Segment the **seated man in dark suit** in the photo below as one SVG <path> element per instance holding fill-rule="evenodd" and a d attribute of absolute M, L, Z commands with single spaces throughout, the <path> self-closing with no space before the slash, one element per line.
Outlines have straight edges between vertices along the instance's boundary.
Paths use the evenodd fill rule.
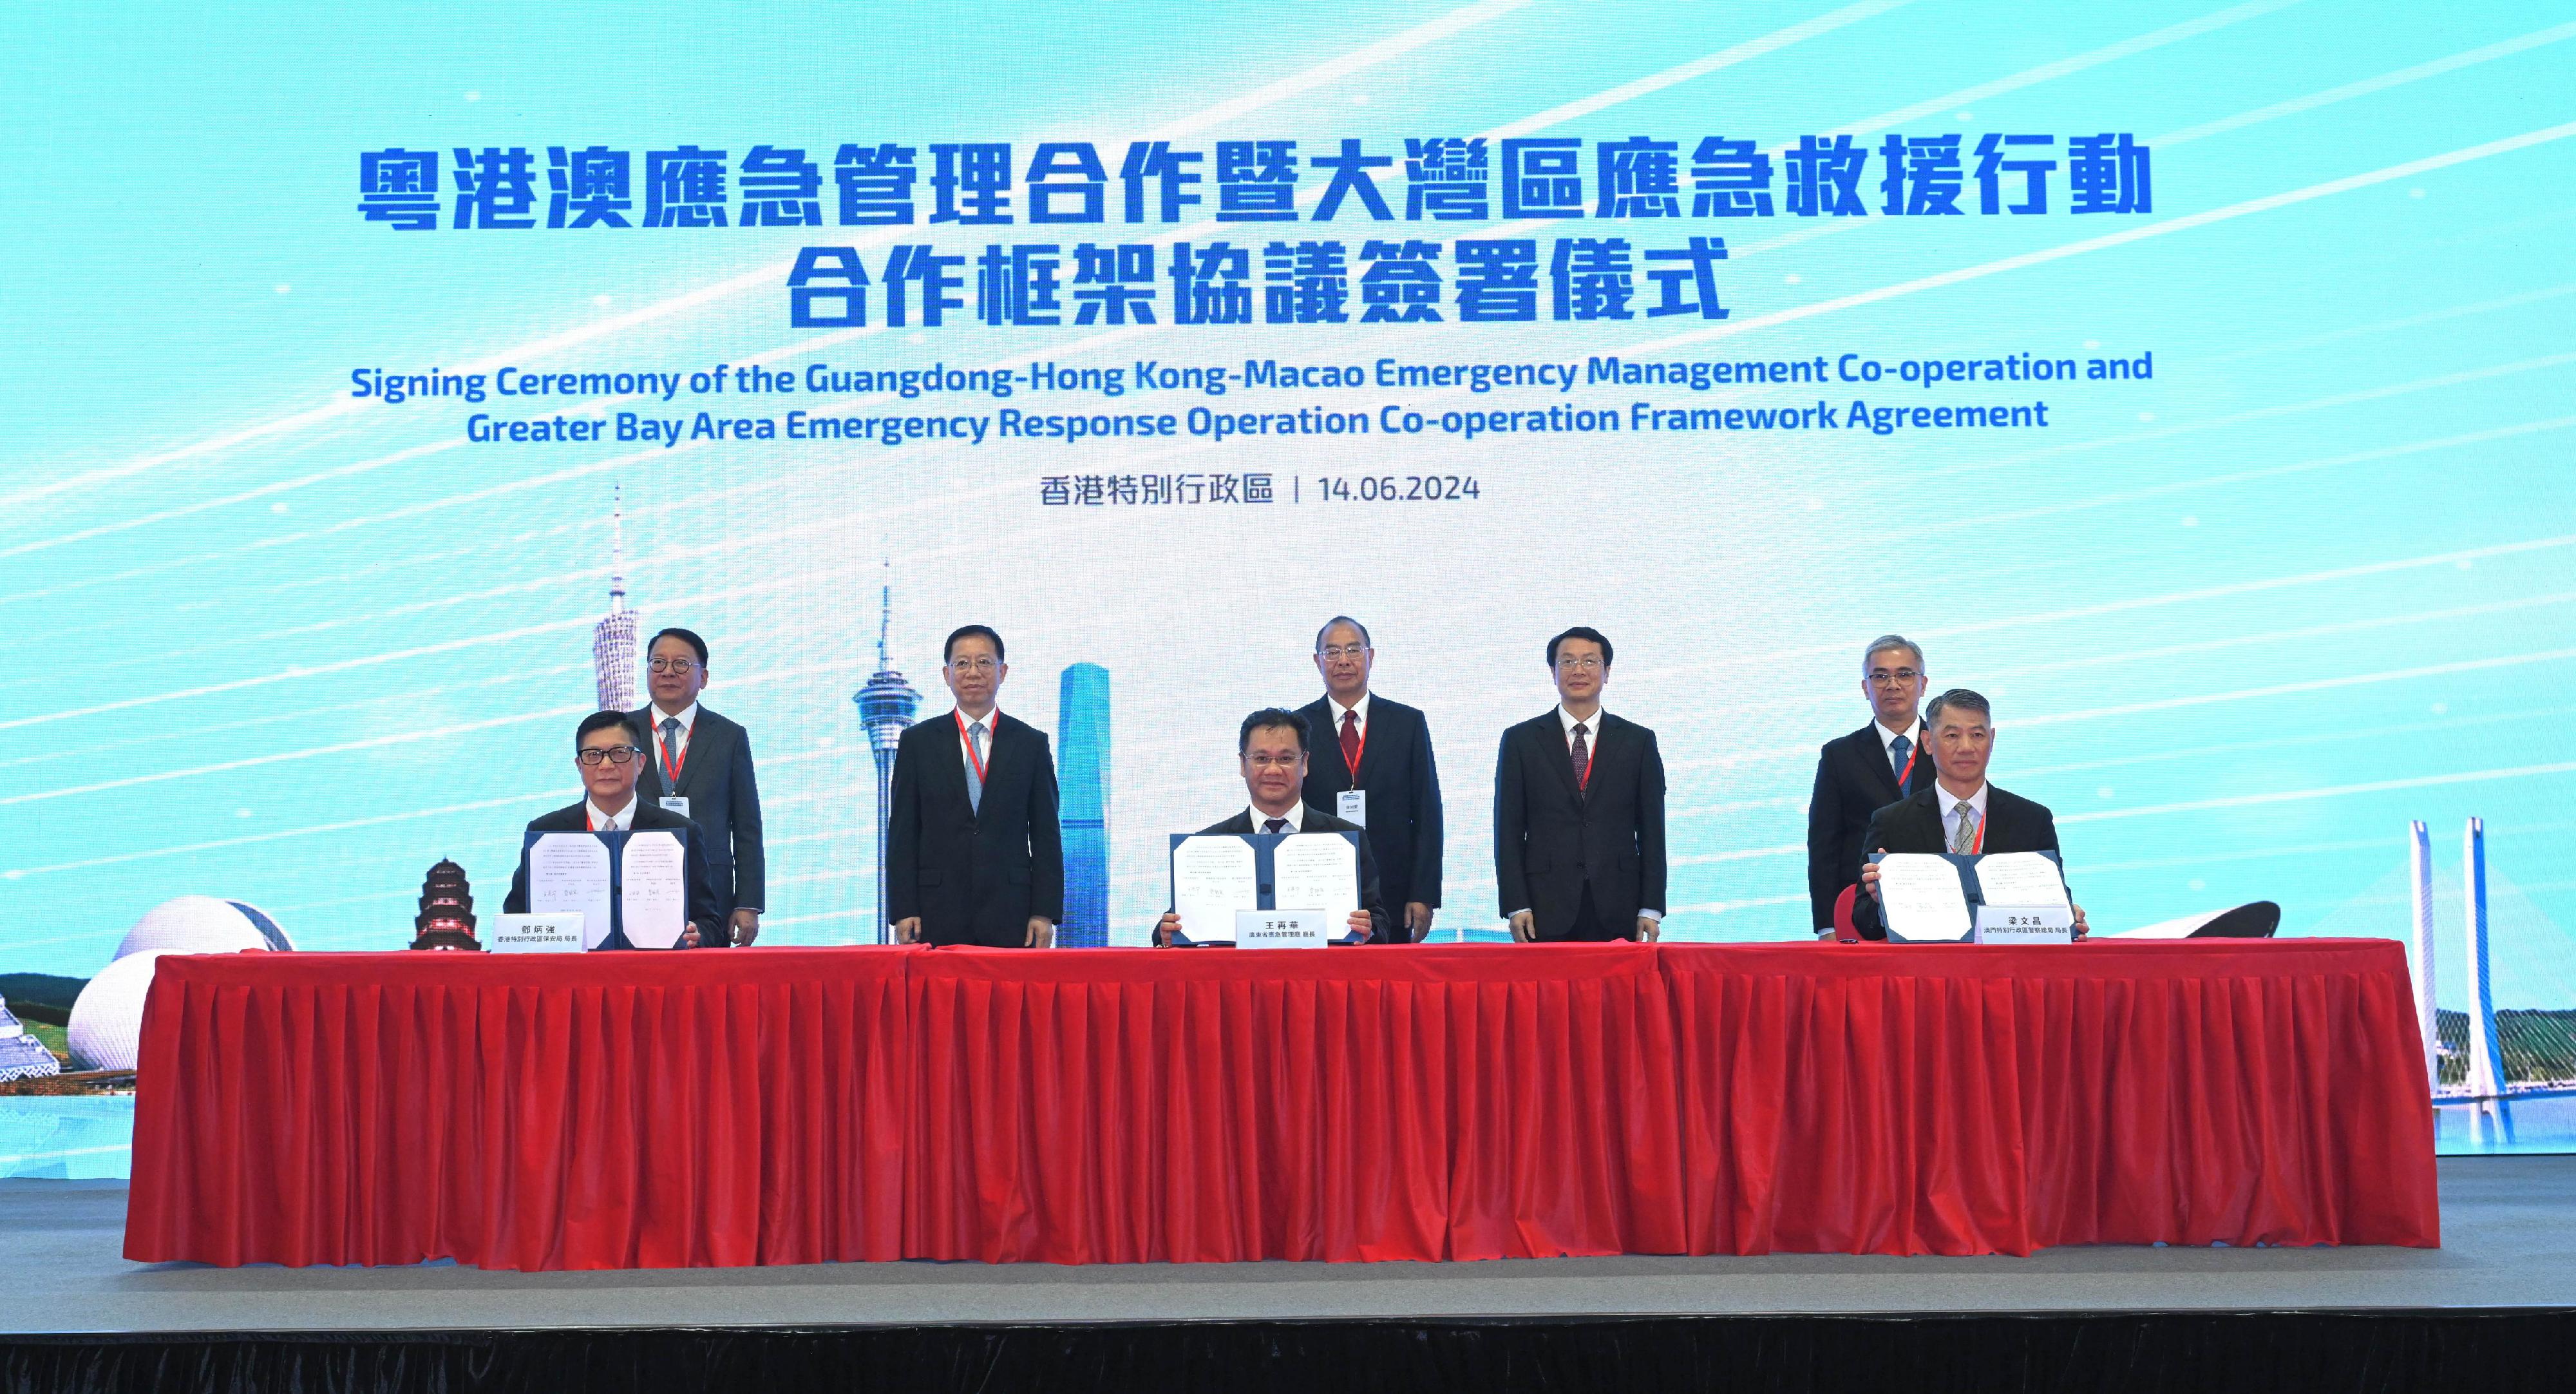
<path fill-rule="evenodd" d="M 696 827 L 690 820 L 639 799 L 636 790 L 644 755 L 643 738 L 625 713 L 605 709 L 583 719 L 577 731 L 575 765 L 588 795 L 582 802 L 540 816 L 526 825 L 529 832 L 636 831 L 661 829 L 681 832 L 686 849 L 687 924 L 680 947 L 694 948 L 723 942 L 713 936 L 721 918 Z M 523 853 L 504 906 L 505 913 L 528 913 L 529 903 L 527 859 Z M 601 948 L 633 948 L 620 931 L 613 930 Z"/>
<path fill-rule="evenodd" d="M 1363 828 L 1303 803 L 1303 790 L 1307 772 L 1309 727 L 1300 714 L 1280 708 L 1264 708 L 1246 717 L 1239 730 L 1239 760 L 1249 796 L 1249 808 L 1200 831 L 1202 835 L 1315 832 L 1364 832 Z M 1377 863 L 1366 836 L 1358 842 L 1361 878 L 1360 907 L 1350 915 L 1348 929 L 1364 943 L 1389 941 L 1393 922 L 1383 906 Z M 1176 932 L 1188 933 L 1177 914 L 1167 910 L 1154 930 L 1157 944 L 1170 945 Z M 1231 925 L 1217 930 L 1201 929 L 1202 934 L 1231 933 Z"/>
<path fill-rule="evenodd" d="M 1953 689 L 1933 699 L 1925 713 L 1925 727 L 1939 776 L 1932 788 L 1877 810 L 1865 831 L 1859 881 L 1864 893 L 1854 904 L 1854 924 L 1864 939 L 1885 939 L 1878 901 L 1878 867 L 1865 861 L 1873 853 L 1973 854 L 2059 851 L 2050 809 L 1990 785 L 1985 779 L 1994 739 L 1989 700 L 1971 690 Z M 2081 906 L 2073 906 L 2074 931 L 2080 938 L 2088 929 Z"/>
<path fill-rule="evenodd" d="M 1888 634 L 1873 641 L 1865 652 L 1861 688 L 1873 707 L 1873 722 L 1823 745 L 1820 752 L 1810 801 L 1807 838 L 1808 876 L 1813 925 L 1821 937 L 1835 933 L 1835 905 L 1845 891 L 1856 883 L 1863 836 L 1874 811 L 1930 788 L 1936 773 L 1918 712 L 1925 687 L 1925 666 L 1920 649 L 1900 635 Z"/>

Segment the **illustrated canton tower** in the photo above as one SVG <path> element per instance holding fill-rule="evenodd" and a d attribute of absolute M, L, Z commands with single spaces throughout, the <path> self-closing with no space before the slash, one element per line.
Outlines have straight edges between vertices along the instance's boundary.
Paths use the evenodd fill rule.
<path fill-rule="evenodd" d="M 890 584 L 883 587 L 878 669 L 853 698 L 868 735 L 875 763 L 877 820 L 876 943 L 892 943 L 892 931 L 887 906 L 886 840 L 890 824 L 892 776 L 900 738 L 913 721 L 922 697 L 890 664 L 888 653 L 891 610 Z"/>
<path fill-rule="evenodd" d="M 612 571 L 609 612 L 594 625 L 594 665 L 598 706 L 603 710 L 628 711 L 633 705 L 637 628 L 637 615 L 627 609 L 625 584 L 622 572 L 622 484 L 617 486 L 613 511 Z"/>

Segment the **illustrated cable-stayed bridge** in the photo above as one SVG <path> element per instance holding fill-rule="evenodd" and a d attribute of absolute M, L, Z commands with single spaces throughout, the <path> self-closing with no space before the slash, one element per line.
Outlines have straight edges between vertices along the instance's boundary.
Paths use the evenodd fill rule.
<path fill-rule="evenodd" d="M 2491 983 L 2488 896 L 2483 819 L 2470 818 L 2464 828 L 2462 875 L 2469 1004 L 2462 1050 L 2445 1047 L 2436 1002 L 2437 969 L 2432 852 L 2426 823 L 2412 822 L 2410 842 L 2416 1003 L 2434 1105 L 2468 1107 L 2472 1140 L 2512 1142 L 2511 1102 L 2576 1096 L 2576 1063 L 2565 1028 L 2553 1031 L 2543 1024 L 2557 1014 L 2507 1013 L 2500 1023 Z M 2454 1081 L 2444 1082 L 2445 1062 L 2456 1064 Z"/>

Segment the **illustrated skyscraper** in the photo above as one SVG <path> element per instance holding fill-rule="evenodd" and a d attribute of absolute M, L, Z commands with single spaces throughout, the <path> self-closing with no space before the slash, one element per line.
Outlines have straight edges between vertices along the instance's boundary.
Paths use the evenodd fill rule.
<path fill-rule="evenodd" d="M 595 624 L 593 649 L 597 700 L 600 710 L 627 710 L 633 706 L 637 628 L 637 615 L 627 609 L 625 585 L 622 570 L 622 483 L 615 490 L 612 519 L 612 569 L 609 612 Z"/>
<path fill-rule="evenodd" d="M 1065 886 L 1064 918 L 1056 942 L 1067 947 L 1107 945 L 1109 860 L 1105 814 L 1110 792 L 1110 697 L 1108 672 L 1100 664 L 1076 663 L 1063 670 L 1060 683 L 1057 747 Z"/>
<path fill-rule="evenodd" d="M 901 735 L 912 723 L 922 698 L 890 664 L 888 653 L 891 611 L 890 584 L 883 587 L 878 669 L 853 698 L 870 741 L 876 771 L 877 859 L 875 914 L 876 943 L 892 942 L 887 910 L 886 836 L 890 821 L 891 780 Z"/>

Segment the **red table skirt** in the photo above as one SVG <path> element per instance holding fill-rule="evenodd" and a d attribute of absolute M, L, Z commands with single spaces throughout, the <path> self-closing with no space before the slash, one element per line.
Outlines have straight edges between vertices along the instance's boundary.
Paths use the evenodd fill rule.
<path fill-rule="evenodd" d="M 495 1269 L 654 1267 L 919 1258 L 1069 1262 L 1434 1259 L 1626 1253 L 2021 1253 L 2063 1242 L 2438 1244 L 2431 1108 L 2402 948 L 2390 941 L 2092 943 L 2070 947 L 1591 945 L 1199 952 L 859 949 L 552 956 L 265 954 L 162 958 L 146 1011 L 126 1256 L 143 1261 L 405 1264 L 442 1256 Z"/>

